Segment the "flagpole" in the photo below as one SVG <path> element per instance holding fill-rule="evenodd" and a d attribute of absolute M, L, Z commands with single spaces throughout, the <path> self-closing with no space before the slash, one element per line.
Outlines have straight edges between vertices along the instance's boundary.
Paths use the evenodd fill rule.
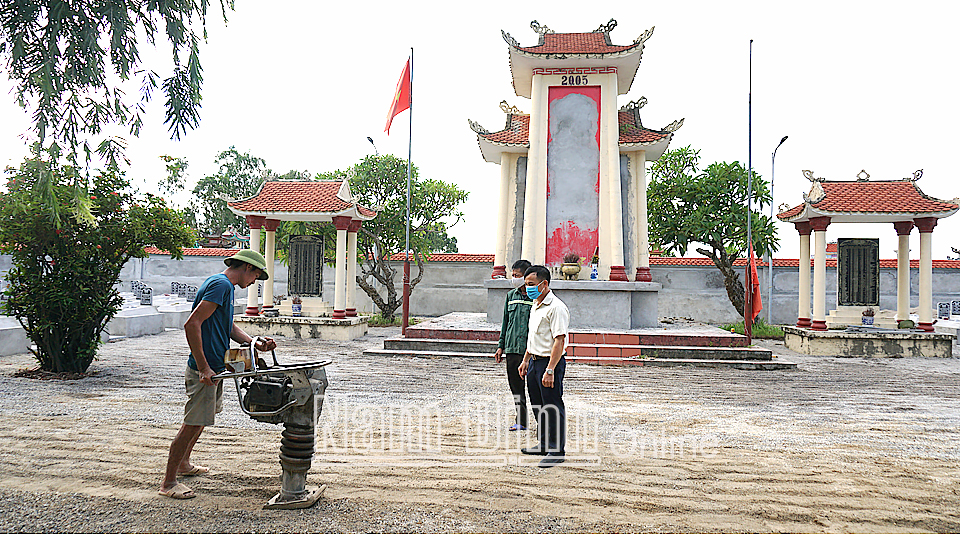
<path fill-rule="evenodd" d="M 413 94 L 412 90 L 413 84 L 413 48 L 411 47 L 410 55 L 409 108 L 408 161 L 407 168 L 406 201 L 405 240 L 405 246 L 403 276 L 402 305 L 402 324 L 401 333 L 405 337 L 409 321 L 410 274 L 410 216 L 411 194 L 412 148 L 412 132 Z"/>
<path fill-rule="evenodd" d="M 752 248 L 752 126 L 752 38 L 749 42 L 748 99 L 748 182 L 747 205 L 748 209 L 747 222 L 748 258 L 745 276 L 746 286 L 744 304 L 745 333 L 749 347 L 752 337 L 752 319 L 753 307 L 752 303 L 753 291 L 751 264 L 753 255 Z"/>

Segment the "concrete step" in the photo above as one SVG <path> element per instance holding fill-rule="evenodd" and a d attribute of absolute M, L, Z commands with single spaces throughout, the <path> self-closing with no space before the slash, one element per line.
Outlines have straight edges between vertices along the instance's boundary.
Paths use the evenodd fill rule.
<path fill-rule="evenodd" d="M 567 356 L 568 362 L 595 365 L 636 366 L 645 367 L 697 367 L 728 368 L 754 370 L 770 370 L 793 369 L 798 366 L 794 363 L 777 360 L 731 359 L 701 359 L 679 358 L 628 358 Z M 460 352 L 410 349 L 402 350 L 391 350 L 380 348 L 365 350 L 364 355 L 418 357 L 465 358 L 479 360 L 492 360 L 490 354 L 474 352 Z"/>
<path fill-rule="evenodd" d="M 587 331 L 570 331 L 569 344 L 639 345 L 677 346 L 712 347 L 747 347 L 746 337 L 738 334 L 720 331 L 708 334 L 675 332 L 644 331 L 626 332 L 604 331 L 591 332 Z M 407 329 L 406 339 L 422 339 L 495 342 L 499 340 L 499 330 L 478 330 L 443 328 L 419 328 L 412 326 Z"/>
<path fill-rule="evenodd" d="M 567 347 L 567 355 L 573 357 L 627 358 L 640 356 L 662 358 L 725 360 L 745 360 L 768 361 L 772 359 L 772 351 L 756 347 L 714 347 L 651 345 L 582 344 L 576 343 Z M 496 351 L 497 342 L 491 341 L 397 338 L 384 339 L 383 349 L 398 351 L 406 350 L 463 353 L 476 353 L 491 355 Z"/>

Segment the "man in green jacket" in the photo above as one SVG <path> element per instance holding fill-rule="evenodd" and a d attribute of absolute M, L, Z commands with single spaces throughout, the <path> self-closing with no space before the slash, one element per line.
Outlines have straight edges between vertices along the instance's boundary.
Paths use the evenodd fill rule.
<path fill-rule="evenodd" d="M 529 316 L 533 301 L 528 298 L 524 289 L 523 274 L 532 264 L 522 259 L 515 262 L 512 267 L 513 280 L 517 288 L 509 290 L 506 297 L 498 348 L 494 356 L 497 363 L 501 363 L 505 355 L 508 381 L 514 400 L 517 413 L 516 422 L 509 431 L 526 430 L 529 426 L 524 377 L 520 377 L 519 370 L 526 348 Z M 530 395 L 535 418 L 540 412 L 539 393 L 531 390 Z"/>

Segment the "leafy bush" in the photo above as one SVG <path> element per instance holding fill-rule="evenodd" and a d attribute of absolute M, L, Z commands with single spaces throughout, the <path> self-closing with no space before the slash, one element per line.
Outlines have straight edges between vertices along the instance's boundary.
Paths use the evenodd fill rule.
<path fill-rule="evenodd" d="M 181 247 L 192 243 L 193 235 L 178 213 L 166 207 L 162 198 L 152 196 L 134 197 L 124 174 L 113 167 L 90 178 L 84 177 L 73 166 L 60 166 L 56 157 L 48 161 L 36 157 L 26 160 L 17 170 L 8 168 L 7 193 L 0 193 L 0 253 L 11 254 L 13 265 L 6 278 L 9 282 L 8 299 L 0 307 L 0 311 L 18 319 L 37 348 L 35 354 L 42 370 L 59 373 L 84 373 L 98 352 L 100 334 L 123 302 L 114 287 L 124 264 L 134 257 L 146 257 L 145 247 L 151 245 L 170 252 L 174 258 L 182 258 Z"/>

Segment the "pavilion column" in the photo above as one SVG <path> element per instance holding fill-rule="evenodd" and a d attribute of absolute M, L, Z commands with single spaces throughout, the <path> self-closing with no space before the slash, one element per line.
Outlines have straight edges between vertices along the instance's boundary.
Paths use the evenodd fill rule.
<path fill-rule="evenodd" d="M 266 230 L 265 240 L 264 255 L 269 276 L 264 286 L 263 309 L 274 308 L 274 286 L 275 274 L 274 270 L 275 254 L 275 237 L 276 231 L 282 220 L 270 219 L 264 219 L 264 226 Z"/>
<path fill-rule="evenodd" d="M 508 210 L 511 173 L 511 169 L 516 166 L 516 154 L 502 153 L 500 157 L 501 173 L 495 248 L 494 265 L 491 278 L 506 277 L 506 268 L 508 225 L 510 221 L 509 208 Z"/>
<path fill-rule="evenodd" d="M 359 220 L 352 220 L 347 232 L 346 290 L 345 295 L 345 315 L 348 317 L 357 317 L 356 299 L 357 269 L 357 247 L 358 233 L 363 222 Z"/>
<path fill-rule="evenodd" d="M 264 222 L 265 218 L 264 216 L 247 215 L 245 219 L 250 231 L 249 249 L 259 252 L 260 246 L 260 232 Z M 258 289 L 257 284 L 253 283 L 247 290 L 247 307 L 244 315 L 253 316 L 259 315 Z"/>
<path fill-rule="evenodd" d="M 599 167 L 600 181 L 599 228 L 598 235 L 600 264 L 608 269 L 608 281 L 628 281 L 624 264 L 624 248 L 623 225 L 624 214 L 619 147 L 619 125 L 616 105 L 618 92 L 618 81 L 616 72 L 599 76 L 607 78 L 607 84 L 601 84 L 601 107 L 602 113 L 600 121 L 600 162 Z"/>
<path fill-rule="evenodd" d="M 898 323 L 909 319 L 910 295 L 909 236 L 914 226 L 913 221 L 905 221 L 903 222 L 895 222 L 894 226 L 898 236 L 897 265 L 897 312 L 896 319 Z"/>
<path fill-rule="evenodd" d="M 919 289 L 918 316 L 919 320 L 918 327 L 928 332 L 933 332 L 934 328 L 932 292 L 932 233 L 937 223 L 937 218 L 918 218 L 914 220 L 920 233 Z"/>
<path fill-rule="evenodd" d="M 634 153 L 630 161 L 631 175 L 637 185 L 636 196 L 636 205 L 638 209 L 637 242 L 639 253 L 637 258 L 638 262 L 634 281 L 643 282 L 652 282 L 650 267 L 649 241 L 647 207 L 647 187 L 645 162 L 646 154 L 645 149 Z"/>
<path fill-rule="evenodd" d="M 800 240 L 799 271 L 798 314 L 797 326 L 803 328 L 807 328 L 811 326 L 810 300 L 811 296 L 810 291 L 810 234 L 812 228 L 810 222 L 798 222 L 794 224 L 799 234 Z"/>
<path fill-rule="evenodd" d="M 347 269 L 346 271 L 347 232 L 351 225 L 352 219 L 348 216 L 337 216 L 332 219 L 334 227 L 336 228 L 336 253 L 334 305 L 333 319 L 342 319 L 346 318 L 346 281 Z"/>
<path fill-rule="evenodd" d="M 826 312 L 825 308 L 826 298 L 826 230 L 831 221 L 830 217 L 816 217 L 809 220 L 814 236 L 814 250 L 813 303 L 813 315 L 811 325 L 812 330 L 826 330 Z"/>

